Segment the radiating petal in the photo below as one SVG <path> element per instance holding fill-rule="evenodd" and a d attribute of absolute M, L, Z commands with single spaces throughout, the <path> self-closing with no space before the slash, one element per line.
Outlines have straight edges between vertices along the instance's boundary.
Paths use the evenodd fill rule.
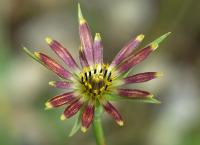
<path fill-rule="evenodd" d="M 80 47 L 79 52 L 79 57 L 80 63 L 83 68 L 89 66 L 89 65 L 87 61 L 84 53 L 82 47 Z"/>
<path fill-rule="evenodd" d="M 88 65 L 92 65 L 94 63 L 93 58 L 93 41 L 91 33 L 88 25 L 86 21 L 82 15 L 81 9 L 79 3 L 78 5 L 78 9 L 79 25 L 79 31 L 81 43 L 82 44 L 84 53 L 88 63 L 90 64 Z"/>
<path fill-rule="evenodd" d="M 81 124 L 82 122 L 81 130 L 84 132 L 86 132 L 89 127 L 91 124 L 93 120 L 94 114 L 94 109 L 95 109 L 94 105 L 90 105 L 90 104 L 86 106 L 85 109 L 82 114 L 82 118 L 81 122 L 82 120 Z"/>
<path fill-rule="evenodd" d="M 63 67 L 54 60 L 48 56 L 42 53 L 36 52 L 33 54 L 41 61 L 43 65 L 47 67 L 47 68 L 55 73 L 59 76 L 63 78 L 68 79 L 71 75 L 71 73 L 63 68 Z"/>
<path fill-rule="evenodd" d="M 121 63 L 121 61 L 131 54 L 133 51 L 140 43 L 144 38 L 144 36 L 145 35 L 141 34 L 139 35 L 135 38 L 128 42 L 118 53 L 113 60 L 111 64 L 111 66 L 115 66 Z"/>
<path fill-rule="evenodd" d="M 133 54 L 126 58 L 119 66 L 119 72 L 122 72 L 120 73 L 127 71 L 134 66 L 142 61 L 146 58 L 147 58 L 149 54 L 158 48 L 158 44 L 166 38 L 171 32 L 169 32 L 165 34 L 155 40 L 148 45 L 144 48 L 139 51 L 135 54 Z"/>
<path fill-rule="evenodd" d="M 82 107 L 83 103 L 83 101 L 79 100 L 77 100 L 71 104 L 70 103 L 70 107 L 69 105 L 65 110 L 63 114 L 62 114 L 60 119 L 62 120 L 66 120 L 64 119 L 69 118 L 76 114 L 80 109 Z"/>
<path fill-rule="evenodd" d="M 94 63 L 97 64 L 102 64 L 103 62 L 103 47 L 101 37 L 99 33 L 96 33 L 94 41 L 93 50 L 94 48 Z"/>
<path fill-rule="evenodd" d="M 140 83 L 149 81 L 158 77 L 162 76 L 162 73 L 154 72 L 144 72 L 146 73 L 141 73 L 130 76 L 123 79 L 124 83 L 125 84 L 136 83 Z"/>
<path fill-rule="evenodd" d="M 53 40 L 49 37 L 47 37 L 46 40 L 47 43 L 54 52 L 62 59 L 65 63 L 66 64 L 71 68 L 76 69 L 78 69 L 78 66 L 72 56 L 68 51 L 68 50 L 61 45 L 58 41 L 54 40 Z"/>
<path fill-rule="evenodd" d="M 51 81 L 50 80 L 49 85 L 57 88 L 66 89 L 71 88 L 73 84 L 71 82 L 59 81 Z"/>
<path fill-rule="evenodd" d="M 61 106 L 65 104 L 69 103 L 73 101 L 77 98 L 74 94 L 73 92 L 69 92 L 67 93 L 61 94 L 54 97 L 49 100 L 45 103 L 46 109 L 48 109 Z"/>
<path fill-rule="evenodd" d="M 123 126 L 124 122 L 123 124 L 123 120 L 121 116 L 117 110 L 111 103 L 107 102 L 104 104 L 103 105 L 105 110 L 108 114 L 112 116 L 118 125 Z"/>
<path fill-rule="evenodd" d="M 133 99 L 144 99 L 149 97 L 153 97 L 154 96 L 150 93 L 149 92 L 136 89 L 118 89 L 117 95 L 130 98 Z"/>
<path fill-rule="evenodd" d="M 149 54 L 155 50 L 158 46 L 157 44 L 153 44 L 153 45 L 148 46 L 144 48 L 135 54 L 132 55 L 126 58 L 122 63 L 122 65 L 121 63 L 118 69 L 120 73 L 121 71 L 121 73 L 127 71 L 134 66 L 142 61 L 146 58 L 147 58 Z"/>

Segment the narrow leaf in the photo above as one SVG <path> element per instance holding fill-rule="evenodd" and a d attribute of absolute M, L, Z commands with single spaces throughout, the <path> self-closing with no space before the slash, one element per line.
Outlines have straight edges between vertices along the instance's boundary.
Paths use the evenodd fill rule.
<path fill-rule="evenodd" d="M 68 137 L 71 137 L 80 129 L 81 125 L 81 117 L 82 111 L 79 111 L 77 115 L 76 114 L 75 122 L 72 128 L 72 129 L 69 134 Z"/>
<path fill-rule="evenodd" d="M 103 96 L 107 99 L 105 100 L 112 101 L 126 101 L 137 102 L 150 103 L 155 104 L 159 104 L 162 103 L 153 97 L 148 97 L 144 99 L 133 99 L 120 96 L 112 94 L 106 94 Z"/>
<path fill-rule="evenodd" d="M 29 50 L 25 47 L 23 47 L 23 49 L 27 54 L 28 55 L 37 61 L 41 63 L 41 61 Z"/>

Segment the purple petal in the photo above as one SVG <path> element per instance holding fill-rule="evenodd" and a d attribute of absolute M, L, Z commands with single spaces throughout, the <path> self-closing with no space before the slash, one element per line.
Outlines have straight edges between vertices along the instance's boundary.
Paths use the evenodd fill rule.
<path fill-rule="evenodd" d="M 93 65 L 94 61 L 93 60 L 93 41 L 91 33 L 88 25 L 85 19 L 83 18 L 82 13 L 80 7 L 80 5 L 78 5 L 78 9 L 79 23 L 79 31 L 81 43 L 82 44 L 84 53 L 86 58 L 89 65 Z"/>
<path fill-rule="evenodd" d="M 133 51 L 139 44 L 144 38 L 144 35 L 142 34 L 140 35 L 139 35 L 135 38 L 128 42 L 119 52 L 115 57 L 111 64 L 111 66 L 115 66 L 121 63 L 121 61 L 131 54 Z"/>
<path fill-rule="evenodd" d="M 123 124 L 123 120 L 120 114 L 117 110 L 111 103 L 107 102 L 104 104 L 103 104 L 105 111 L 111 116 L 112 116 L 118 125 L 123 126 L 124 122 Z"/>
<path fill-rule="evenodd" d="M 68 51 L 68 50 L 61 45 L 58 41 L 54 40 L 50 39 L 52 38 L 47 37 L 46 40 L 46 41 L 52 50 L 62 59 L 65 63 L 66 64 L 71 68 L 76 69 L 78 69 L 78 66 L 72 56 Z"/>
<path fill-rule="evenodd" d="M 47 67 L 47 68 L 55 73 L 59 76 L 63 78 L 68 79 L 71 75 L 71 73 L 63 68 L 63 67 L 54 60 L 48 56 L 42 53 L 36 52 L 33 54 L 41 61 L 43 65 Z"/>
<path fill-rule="evenodd" d="M 71 104 L 69 104 L 71 105 L 67 107 L 61 117 L 61 120 L 66 120 L 64 119 L 69 118 L 76 114 L 80 109 L 82 107 L 83 103 L 81 100 L 78 100 L 76 101 Z"/>
<path fill-rule="evenodd" d="M 94 48 L 94 63 L 97 64 L 102 64 L 103 62 L 103 47 L 100 35 L 99 33 L 96 33 L 94 43 L 93 50 Z"/>
<path fill-rule="evenodd" d="M 91 124 L 93 120 L 94 115 L 94 111 L 95 107 L 92 105 L 87 105 L 85 109 L 82 114 L 81 122 L 82 126 L 81 124 L 81 129 L 83 132 L 87 132 L 86 131 L 89 127 Z"/>
<path fill-rule="evenodd" d="M 146 73 L 141 73 L 137 74 L 124 78 L 124 82 L 125 84 L 136 83 L 140 83 L 149 81 L 158 77 L 162 76 L 162 74 L 157 72 L 144 72 Z"/>
<path fill-rule="evenodd" d="M 49 82 L 49 85 L 54 87 L 64 89 L 68 89 L 72 87 L 72 83 L 71 82 L 57 81 L 53 81 Z"/>
<path fill-rule="evenodd" d="M 59 95 L 58 95 L 52 98 L 45 103 L 46 109 L 55 108 L 53 107 L 58 107 L 71 102 L 75 100 L 77 98 L 75 97 L 73 92 L 68 92 L 70 93 L 66 93 Z"/>
<path fill-rule="evenodd" d="M 80 47 L 79 52 L 79 57 L 80 63 L 83 68 L 89 66 L 84 53 L 82 49 L 82 47 Z"/>
<path fill-rule="evenodd" d="M 118 95 L 120 96 L 127 97 L 133 99 L 144 99 L 148 97 L 152 97 L 153 95 L 150 93 L 149 92 L 136 89 L 118 89 Z"/>
<path fill-rule="evenodd" d="M 153 44 L 152 44 L 144 48 L 135 54 L 132 55 L 128 57 L 120 64 L 118 69 L 120 73 L 127 71 L 134 66 L 142 61 L 146 58 L 147 58 L 149 54 L 155 50 L 158 46 L 159 45 L 155 43 Z"/>

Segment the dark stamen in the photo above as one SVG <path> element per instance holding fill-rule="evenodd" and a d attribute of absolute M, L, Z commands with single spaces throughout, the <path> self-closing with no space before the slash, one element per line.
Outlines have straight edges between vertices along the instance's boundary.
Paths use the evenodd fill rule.
<path fill-rule="evenodd" d="M 91 77 L 91 71 L 89 71 L 89 77 Z"/>
<path fill-rule="evenodd" d="M 85 76 L 87 82 L 87 73 L 84 74 Z"/>
<path fill-rule="evenodd" d="M 105 70 L 104 77 L 105 79 L 107 72 L 107 70 Z"/>
<path fill-rule="evenodd" d="M 108 85 L 106 85 L 105 88 L 106 91 L 108 86 Z"/>
<path fill-rule="evenodd" d="M 111 72 L 110 72 L 107 79 L 109 81 L 111 74 Z"/>

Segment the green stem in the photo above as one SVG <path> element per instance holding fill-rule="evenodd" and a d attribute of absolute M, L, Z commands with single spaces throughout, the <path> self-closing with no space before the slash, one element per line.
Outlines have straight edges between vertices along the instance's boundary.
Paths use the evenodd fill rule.
<path fill-rule="evenodd" d="M 103 130 L 100 117 L 95 117 L 93 123 L 93 129 L 95 136 L 97 145 L 105 145 L 105 142 Z"/>

